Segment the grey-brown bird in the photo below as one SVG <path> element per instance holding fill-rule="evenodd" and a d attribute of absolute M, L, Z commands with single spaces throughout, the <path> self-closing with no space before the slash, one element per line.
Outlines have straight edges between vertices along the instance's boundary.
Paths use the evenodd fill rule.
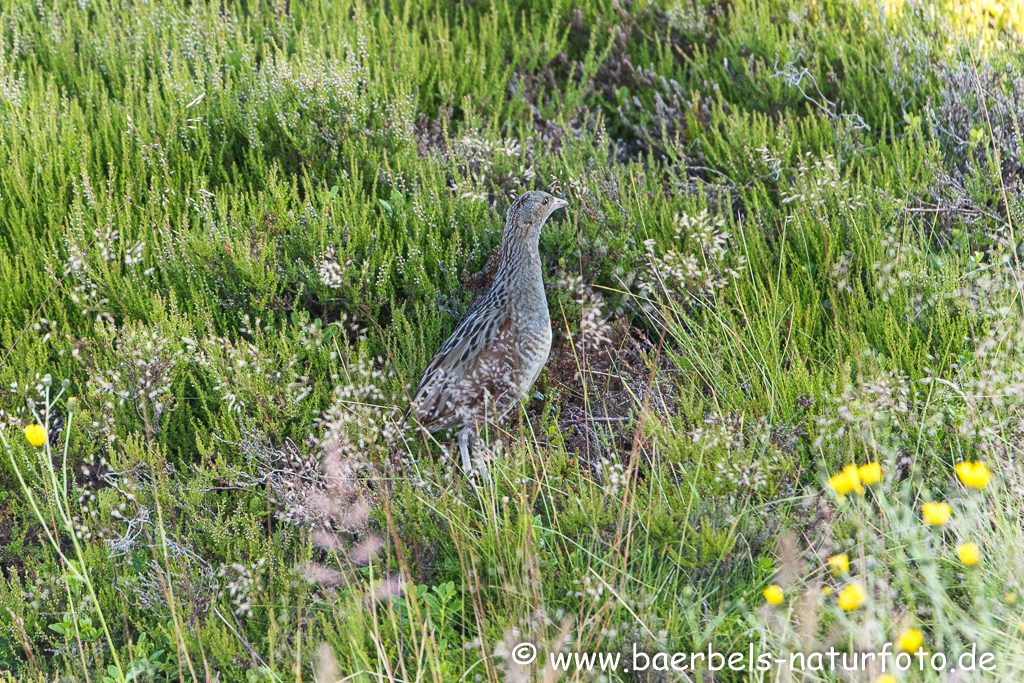
<path fill-rule="evenodd" d="M 492 285 L 477 307 L 462 319 L 451 336 L 441 347 L 425 371 L 412 399 L 409 412 L 421 426 L 431 432 L 458 428 L 463 469 L 471 471 L 470 447 L 483 423 L 499 423 L 530 390 L 548 359 L 552 335 L 539 251 L 539 237 L 543 224 L 554 211 L 567 206 L 567 202 L 540 191 L 529 191 L 518 197 L 508 209 L 497 271 Z"/>

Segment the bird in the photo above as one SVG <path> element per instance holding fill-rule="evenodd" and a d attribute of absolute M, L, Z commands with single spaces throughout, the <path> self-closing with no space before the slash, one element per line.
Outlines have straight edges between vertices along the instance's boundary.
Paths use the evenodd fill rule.
<path fill-rule="evenodd" d="M 463 468 L 468 474 L 473 470 L 470 452 L 481 426 L 486 423 L 500 423 L 530 390 L 548 360 L 552 339 L 552 334 L 539 247 L 541 229 L 552 213 L 569 203 L 542 191 L 528 191 L 517 198 L 509 207 L 502 235 L 499 260 L 493 283 L 478 305 L 463 317 L 452 334 L 442 345 L 424 372 L 411 400 L 407 415 L 411 415 L 421 427 L 432 433 L 445 430 L 457 430 Z"/>

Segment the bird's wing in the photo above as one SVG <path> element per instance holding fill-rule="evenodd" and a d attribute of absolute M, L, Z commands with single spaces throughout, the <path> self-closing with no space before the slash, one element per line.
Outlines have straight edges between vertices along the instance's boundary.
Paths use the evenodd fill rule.
<path fill-rule="evenodd" d="M 474 388 L 464 386 L 470 377 L 485 384 L 487 377 L 476 377 L 488 370 L 481 366 L 501 360 L 506 354 L 496 347 L 501 346 L 500 341 L 509 338 L 512 322 L 508 309 L 503 306 L 482 306 L 465 318 L 439 350 L 425 371 L 411 401 L 410 412 L 423 426 L 432 431 L 447 428 L 457 419 L 456 411 L 462 403 L 472 403 L 475 396 L 459 395 Z"/>

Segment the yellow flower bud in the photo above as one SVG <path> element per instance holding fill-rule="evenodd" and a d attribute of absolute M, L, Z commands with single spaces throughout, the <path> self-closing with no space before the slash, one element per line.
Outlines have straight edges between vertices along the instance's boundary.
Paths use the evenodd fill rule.
<path fill-rule="evenodd" d="M 828 559 L 828 563 L 833 575 L 838 576 L 849 572 L 849 559 L 846 554 L 834 555 Z"/>
<path fill-rule="evenodd" d="M 917 651 L 923 645 L 923 636 L 921 632 L 915 629 L 908 629 L 899 636 L 896 643 L 900 650 L 911 654 Z"/>
<path fill-rule="evenodd" d="M 782 590 L 777 584 L 773 584 L 764 590 L 763 594 L 766 601 L 772 605 L 778 605 L 782 603 L 784 599 L 784 595 Z"/>
<path fill-rule="evenodd" d="M 840 593 L 838 600 L 838 605 L 845 611 L 851 611 L 860 607 L 866 599 L 866 592 L 863 586 L 858 583 L 854 583 L 845 587 Z"/>
<path fill-rule="evenodd" d="M 951 507 L 945 502 L 928 502 L 923 504 L 922 513 L 923 519 L 926 524 L 933 525 L 942 525 L 948 522 L 951 516 Z"/>
<path fill-rule="evenodd" d="M 980 551 L 978 546 L 973 543 L 964 543 L 958 547 L 957 552 L 960 559 L 965 565 L 974 565 L 978 563 L 980 558 Z"/>
<path fill-rule="evenodd" d="M 882 477 L 882 470 L 879 463 L 876 462 L 863 465 L 858 468 L 858 472 L 859 478 L 862 484 L 868 486 L 878 483 Z"/>
<path fill-rule="evenodd" d="M 24 430 L 25 436 L 31 445 L 38 448 L 43 446 L 47 439 L 47 434 L 45 428 L 39 424 L 31 424 L 26 426 Z"/>
<path fill-rule="evenodd" d="M 840 499 L 852 491 L 862 495 L 865 491 L 861 485 L 857 466 L 852 464 L 846 466 L 841 472 L 830 478 L 828 484 L 837 494 Z"/>
<path fill-rule="evenodd" d="M 991 473 L 985 465 L 979 462 L 961 462 L 956 464 L 955 469 L 959 479 L 966 486 L 973 488 L 983 489 L 987 486 L 991 478 Z"/>

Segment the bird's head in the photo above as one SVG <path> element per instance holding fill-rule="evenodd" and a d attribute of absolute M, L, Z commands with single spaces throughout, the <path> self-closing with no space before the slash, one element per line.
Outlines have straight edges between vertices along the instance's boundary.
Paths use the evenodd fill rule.
<path fill-rule="evenodd" d="M 519 196 L 510 207 L 507 214 L 505 232 L 507 237 L 515 237 L 521 239 L 528 237 L 538 237 L 542 226 L 549 216 L 555 211 L 568 205 L 566 201 L 555 197 L 543 191 L 529 191 Z"/>

